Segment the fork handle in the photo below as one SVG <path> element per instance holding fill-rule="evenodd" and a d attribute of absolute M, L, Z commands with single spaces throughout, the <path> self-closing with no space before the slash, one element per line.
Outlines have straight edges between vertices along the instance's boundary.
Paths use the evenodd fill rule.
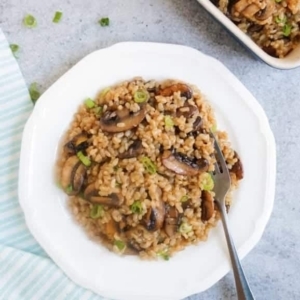
<path fill-rule="evenodd" d="M 236 249 L 228 228 L 228 223 L 227 214 L 225 210 L 225 206 L 223 205 L 218 201 L 216 201 L 220 210 L 224 230 L 229 251 L 230 256 L 233 269 L 234 276 L 237 293 L 237 296 L 238 300 L 255 300 L 254 296 L 253 296 L 245 275 L 242 268 Z"/>

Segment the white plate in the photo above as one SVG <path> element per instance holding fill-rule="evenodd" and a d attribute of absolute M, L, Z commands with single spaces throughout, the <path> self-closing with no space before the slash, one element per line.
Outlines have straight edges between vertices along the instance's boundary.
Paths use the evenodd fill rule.
<path fill-rule="evenodd" d="M 258 57 L 266 63 L 271 66 L 280 69 L 292 69 L 300 66 L 300 44 L 290 53 L 286 57 L 282 58 L 276 58 L 271 56 L 265 52 L 246 34 L 242 31 L 228 18 L 209 0 L 197 0 L 209 13 L 229 31 L 235 37 L 251 51 Z"/>
<path fill-rule="evenodd" d="M 260 105 L 246 89 L 220 62 L 193 49 L 184 46 L 149 43 L 129 43 L 115 44 L 109 48 L 97 51 L 87 56 L 63 76 L 41 96 L 25 128 L 22 143 L 19 184 L 19 198 L 30 230 L 36 239 L 55 262 L 72 280 L 82 286 L 108 298 L 138 300 L 142 299 L 157 300 L 180 299 L 192 294 L 200 292 L 212 286 L 230 270 L 229 260 L 221 225 L 211 231 L 208 241 L 197 246 L 192 246 L 174 256 L 171 260 L 150 262 L 134 257 L 121 258 L 88 239 L 81 227 L 74 223 L 66 207 L 66 196 L 56 186 L 53 174 L 59 141 L 70 122 L 80 103 L 87 97 L 93 97 L 103 88 L 138 75 L 148 79 L 164 79 L 171 78 L 183 80 L 198 86 L 211 102 L 216 111 L 219 122 L 219 126 L 227 130 L 234 147 L 240 153 L 245 169 L 245 177 L 234 197 L 234 203 L 229 215 L 230 225 L 239 254 L 242 258 L 253 248 L 260 238 L 272 211 L 275 185 L 275 143 L 266 117 Z"/>

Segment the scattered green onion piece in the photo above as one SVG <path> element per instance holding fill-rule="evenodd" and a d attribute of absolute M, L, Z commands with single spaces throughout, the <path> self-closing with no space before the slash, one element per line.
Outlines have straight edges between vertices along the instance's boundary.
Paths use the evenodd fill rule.
<path fill-rule="evenodd" d="M 33 28 L 37 26 L 37 22 L 34 16 L 33 16 L 29 14 L 28 15 L 27 14 L 23 20 L 23 23 L 26 27 L 31 28 Z"/>
<path fill-rule="evenodd" d="M 87 107 L 90 109 L 95 107 L 95 103 L 91 98 L 87 98 L 85 101 L 86 108 Z"/>
<path fill-rule="evenodd" d="M 287 19 L 287 16 L 286 18 L 285 14 L 283 18 L 281 18 L 278 16 L 275 17 L 275 21 L 277 24 L 282 23 L 286 23 Z"/>
<path fill-rule="evenodd" d="M 94 108 L 94 112 L 96 115 L 97 116 L 101 117 L 100 116 L 102 115 L 103 109 L 101 106 L 98 106 Z"/>
<path fill-rule="evenodd" d="M 168 261 L 170 258 L 170 256 L 167 249 L 166 250 L 158 251 L 157 254 L 159 256 L 165 260 Z"/>
<path fill-rule="evenodd" d="M 38 91 L 37 84 L 35 81 L 34 83 L 32 83 L 29 87 L 29 93 L 32 101 L 35 105 L 35 103 L 38 99 L 40 96 L 40 92 Z"/>
<path fill-rule="evenodd" d="M 102 98 L 109 92 L 110 88 L 111 87 L 106 87 L 108 88 L 104 88 L 101 92 L 100 94 L 100 98 Z"/>
<path fill-rule="evenodd" d="M 141 201 L 138 200 L 134 202 L 130 207 L 130 208 L 132 212 L 137 214 L 141 214 L 143 210 L 142 208 Z"/>
<path fill-rule="evenodd" d="M 217 124 L 215 123 L 211 128 L 212 133 L 215 133 L 217 130 Z"/>
<path fill-rule="evenodd" d="M 126 247 L 126 245 L 123 241 L 119 240 L 115 240 L 114 243 L 114 244 L 120 251 L 124 251 Z"/>
<path fill-rule="evenodd" d="M 91 160 L 86 156 L 81 152 L 83 151 L 79 151 L 78 153 L 77 151 L 77 156 L 84 165 L 88 167 L 91 165 Z"/>
<path fill-rule="evenodd" d="M 201 182 L 200 186 L 201 190 L 210 191 L 214 188 L 214 182 L 211 174 L 209 173 L 205 173 L 201 175 Z"/>
<path fill-rule="evenodd" d="M 98 204 L 95 205 L 94 204 L 90 212 L 90 217 L 93 219 L 97 219 L 101 217 L 103 217 L 104 213 L 103 206 Z"/>
<path fill-rule="evenodd" d="M 288 24 L 285 24 L 283 28 L 283 34 L 286 38 L 287 37 L 291 34 L 292 26 Z"/>
<path fill-rule="evenodd" d="M 165 128 L 168 129 L 172 129 L 174 125 L 174 123 L 172 117 L 168 115 L 167 114 L 164 118 Z"/>
<path fill-rule="evenodd" d="M 283 0 L 275 0 L 276 3 L 279 3 Z"/>
<path fill-rule="evenodd" d="M 10 48 L 13 54 L 15 54 L 19 49 L 19 45 L 15 44 L 10 44 Z"/>
<path fill-rule="evenodd" d="M 142 156 L 141 161 L 147 173 L 148 172 L 150 174 L 155 174 L 157 170 L 157 168 L 155 164 L 150 160 L 151 159 L 147 157 L 143 157 Z"/>
<path fill-rule="evenodd" d="M 65 190 L 66 193 L 68 194 L 72 192 L 73 190 L 72 185 L 69 185 Z"/>
<path fill-rule="evenodd" d="M 186 223 L 182 223 L 179 228 L 179 232 L 183 234 L 186 234 L 192 231 L 192 226 Z"/>
<path fill-rule="evenodd" d="M 120 167 L 116 165 L 116 166 L 113 167 L 113 169 L 116 173 Z"/>
<path fill-rule="evenodd" d="M 110 21 L 108 17 L 104 17 L 106 18 L 101 18 L 98 22 L 102 27 L 109 26 Z"/>
<path fill-rule="evenodd" d="M 115 183 L 116 187 L 122 187 L 122 183 L 118 182 Z"/>
<path fill-rule="evenodd" d="M 185 202 L 189 199 L 187 195 L 183 195 L 185 196 L 182 196 L 180 200 L 181 202 Z"/>
<path fill-rule="evenodd" d="M 62 17 L 63 13 L 59 11 L 56 11 L 54 16 L 53 19 L 53 23 L 59 23 Z"/>
<path fill-rule="evenodd" d="M 146 90 L 140 90 L 142 89 L 138 90 L 134 93 L 134 101 L 137 103 L 143 103 L 147 101 L 148 101 L 149 97 L 150 97 L 149 94 Z"/>

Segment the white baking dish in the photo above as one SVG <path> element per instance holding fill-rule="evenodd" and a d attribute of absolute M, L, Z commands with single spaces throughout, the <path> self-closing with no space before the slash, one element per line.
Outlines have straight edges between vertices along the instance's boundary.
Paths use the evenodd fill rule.
<path fill-rule="evenodd" d="M 275 68 L 282 69 L 292 69 L 300 66 L 300 45 L 290 53 L 284 58 L 275 58 L 266 53 L 248 36 L 243 32 L 228 18 L 209 0 L 197 0 L 215 19 L 219 22 L 231 33 L 243 44 L 258 57 L 266 63 L 271 66 Z"/>

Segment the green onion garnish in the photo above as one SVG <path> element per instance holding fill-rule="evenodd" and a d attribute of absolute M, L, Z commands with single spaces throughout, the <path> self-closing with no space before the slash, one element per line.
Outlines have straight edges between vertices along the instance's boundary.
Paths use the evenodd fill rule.
<path fill-rule="evenodd" d="M 40 92 L 38 91 L 37 84 L 35 81 L 34 83 L 32 83 L 29 87 L 29 93 L 32 101 L 35 105 L 35 103 L 38 99 L 40 96 Z"/>
<path fill-rule="evenodd" d="M 91 165 L 91 160 L 86 156 L 81 152 L 83 151 L 79 151 L 78 153 L 77 151 L 77 156 L 84 165 L 88 167 Z"/>
<path fill-rule="evenodd" d="M 95 107 L 95 103 L 91 98 L 87 98 L 85 101 L 85 105 L 90 109 Z"/>
<path fill-rule="evenodd" d="M 116 181 L 115 186 L 119 188 L 122 187 L 122 183 Z"/>
<path fill-rule="evenodd" d="M 183 195 L 185 196 L 182 196 L 180 200 L 181 202 L 185 202 L 189 199 L 187 195 Z"/>
<path fill-rule="evenodd" d="M 279 3 L 283 0 L 275 0 L 276 3 Z"/>
<path fill-rule="evenodd" d="M 157 168 L 155 164 L 150 160 L 151 159 L 147 157 L 143 157 L 142 156 L 141 161 L 147 173 L 148 172 L 150 174 L 155 174 L 157 170 Z"/>
<path fill-rule="evenodd" d="M 109 26 L 110 21 L 108 17 L 104 17 L 106 18 L 101 18 L 98 22 L 102 27 Z"/>
<path fill-rule="evenodd" d="M 10 48 L 13 54 L 15 54 L 19 49 L 19 45 L 15 44 L 10 44 Z"/>
<path fill-rule="evenodd" d="M 210 173 L 203 173 L 201 176 L 201 181 L 200 186 L 201 190 L 210 191 L 214 188 L 214 182 L 212 177 Z"/>
<path fill-rule="evenodd" d="M 95 205 L 94 204 L 90 212 L 90 217 L 93 219 L 97 219 L 101 217 L 103 217 L 104 213 L 103 206 L 98 204 Z"/>
<path fill-rule="evenodd" d="M 117 166 L 114 166 L 113 169 L 116 173 L 117 171 L 117 170 L 121 167 Z"/>
<path fill-rule="evenodd" d="M 287 18 L 284 14 L 283 18 L 281 18 L 278 16 L 275 17 L 275 21 L 277 24 L 281 23 L 285 23 L 287 20 Z"/>
<path fill-rule="evenodd" d="M 117 247 L 120 251 L 124 251 L 126 247 L 126 245 L 123 241 L 119 240 L 115 240 L 114 243 L 115 247 L 116 245 Z"/>
<path fill-rule="evenodd" d="M 65 190 L 66 193 L 68 194 L 72 192 L 73 190 L 72 185 L 71 185 L 67 186 L 67 188 Z"/>
<path fill-rule="evenodd" d="M 37 26 L 37 22 L 34 16 L 33 16 L 29 14 L 28 15 L 27 14 L 23 20 L 23 23 L 26 27 L 31 28 L 33 28 Z"/>
<path fill-rule="evenodd" d="M 186 234 L 192 231 L 192 226 L 186 223 L 182 223 L 179 228 L 179 232 L 183 234 Z"/>
<path fill-rule="evenodd" d="M 217 131 L 217 124 L 215 123 L 211 128 L 211 132 L 214 133 Z"/>
<path fill-rule="evenodd" d="M 283 35 L 286 37 L 287 37 L 291 34 L 292 26 L 288 24 L 285 24 L 282 31 L 283 31 Z"/>
<path fill-rule="evenodd" d="M 101 106 L 98 106 L 94 108 L 94 112 L 96 115 L 96 116 L 100 117 L 102 115 L 103 109 Z"/>
<path fill-rule="evenodd" d="M 106 87 L 108 88 L 104 88 L 101 92 L 99 96 L 101 97 L 99 98 L 102 98 L 109 92 L 110 88 L 111 87 Z"/>
<path fill-rule="evenodd" d="M 143 210 L 142 208 L 141 201 L 138 200 L 134 202 L 130 207 L 130 208 L 132 212 L 137 214 L 141 214 Z"/>
<path fill-rule="evenodd" d="M 170 256 L 167 249 L 160 251 L 156 252 L 158 253 L 156 254 L 165 260 L 168 261 L 170 258 Z"/>
<path fill-rule="evenodd" d="M 62 17 L 63 13 L 59 11 L 56 11 L 54 16 L 53 19 L 54 24 L 55 23 L 59 23 Z"/>
<path fill-rule="evenodd" d="M 134 94 L 134 101 L 137 103 L 143 103 L 147 101 L 148 101 L 149 97 L 150 97 L 148 92 L 145 90 L 137 90 Z"/>
<path fill-rule="evenodd" d="M 168 129 L 172 129 L 174 125 L 174 123 L 172 117 L 168 115 L 167 114 L 164 118 L 165 128 Z"/>

